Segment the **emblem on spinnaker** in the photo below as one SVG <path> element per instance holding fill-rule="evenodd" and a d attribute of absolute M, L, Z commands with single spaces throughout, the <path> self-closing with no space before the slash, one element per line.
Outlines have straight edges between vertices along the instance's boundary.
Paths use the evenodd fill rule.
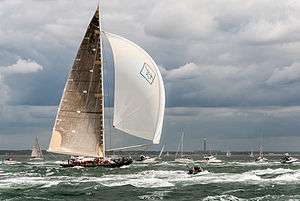
<path fill-rule="evenodd" d="M 140 72 L 141 75 L 146 79 L 148 83 L 152 84 L 156 76 L 156 74 L 147 63 L 144 63 L 144 64 Z"/>

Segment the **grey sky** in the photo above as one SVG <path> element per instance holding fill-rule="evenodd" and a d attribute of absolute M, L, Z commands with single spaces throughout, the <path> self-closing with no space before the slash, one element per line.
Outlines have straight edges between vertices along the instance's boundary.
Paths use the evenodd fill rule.
<path fill-rule="evenodd" d="M 300 103 L 300 42 L 300 2 L 294 0 L 286 1 L 264 0 L 260 1 L 226 0 L 190 0 L 184 1 L 166 0 L 162 1 L 148 0 L 130 1 L 102 0 L 101 5 L 103 20 L 103 29 L 120 35 L 133 41 L 145 49 L 154 59 L 160 67 L 165 81 L 168 107 L 164 126 L 164 137 L 169 144 L 170 149 L 175 149 L 179 131 L 182 127 L 186 132 L 186 149 L 196 149 L 202 137 L 206 136 L 214 148 L 239 150 L 257 148 L 262 134 L 266 150 L 300 150 L 297 145 L 300 141 L 299 127 Z M 0 18 L 0 23 L 0 149 L 9 148 L 29 148 L 34 135 L 39 135 L 45 147 L 48 143 L 56 107 L 63 89 L 66 77 L 86 27 L 95 10 L 97 1 L 68 0 L 51 0 L 47 1 L 29 0 L 0 0 Z"/>

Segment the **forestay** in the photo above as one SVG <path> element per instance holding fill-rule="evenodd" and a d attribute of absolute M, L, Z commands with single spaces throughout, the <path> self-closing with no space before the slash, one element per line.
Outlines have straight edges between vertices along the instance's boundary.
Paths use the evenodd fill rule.
<path fill-rule="evenodd" d="M 114 113 L 113 122 L 113 126 L 118 129 L 127 133 L 144 139 L 151 140 L 154 144 L 158 144 L 160 140 L 163 122 L 165 103 L 165 91 L 163 81 L 159 69 L 153 60 L 141 47 L 126 39 L 117 35 L 109 33 L 105 33 L 112 49 L 114 61 L 115 75 Z"/>

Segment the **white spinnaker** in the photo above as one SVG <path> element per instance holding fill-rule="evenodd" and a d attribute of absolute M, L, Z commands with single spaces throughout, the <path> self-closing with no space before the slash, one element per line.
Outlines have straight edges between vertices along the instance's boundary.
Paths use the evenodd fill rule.
<path fill-rule="evenodd" d="M 114 115 L 113 122 L 114 127 L 127 133 L 144 139 L 150 140 L 155 144 L 159 144 L 161 136 L 163 122 L 165 103 L 165 91 L 162 77 L 160 73 L 159 69 L 153 60 L 141 47 L 126 39 L 117 35 L 109 33 L 105 33 L 112 49 L 114 61 L 115 75 Z"/>

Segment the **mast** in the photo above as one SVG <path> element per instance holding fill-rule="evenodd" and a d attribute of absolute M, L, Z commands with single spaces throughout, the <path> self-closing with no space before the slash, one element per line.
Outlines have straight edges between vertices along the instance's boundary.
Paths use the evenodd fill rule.
<path fill-rule="evenodd" d="M 164 150 L 166 144 L 164 144 L 163 147 L 162 147 L 158 157 L 159 159 L 161 157 Z"/>
<path fill-rule="evenodd" d="M 40 146 L 38 141 L 38 137 L 36 136 L 33 142 L 32 146 L 32 150 L 31 157 L 34 158 L 43 158 L 43 154 Z"/>
<path fill-rule="evenodd" d="M 181 138 L 178 142 L 177 150 L 175 156 L 175 158 L 177 158 L 180 150 L 181 140 Z"/>
<path fill-rule="evenodd" d="M 182 132 L 181 141 L 181 158 L 183 155 L 183 150 L 184 136 L 184 132 Z"/>
<path fill-rule="evenodd" d="M 103 152 L 103 156 L 104 158 L 106 154 L 105 139 L 105 127 L 104 120 L 105 110 L 104 105 L 105 103 L 104 98 L 105 100 L 104 91 L 104 73 L 103 56 L 103 48 L 102 31 L 102 23 L 100 9 L 100 4 L 99 0 L 98 0 L 98 4 L 97 8 L 99 17 L 99 25 L 100 35 L 99 39 L 100 45 L 100 56 L 101 68 L 101 72 L 102 72 L 100 76 L 101 78 L 102 92 L 102 96 L 103 98 L 101 99 L 102 103 L 101 102 L 102 108 L 102 112 L 103 110 L 102 117 L 102 121 L 101 119 L 102 124 L 102 128 L 103 132 L 102 136 Z"/>

